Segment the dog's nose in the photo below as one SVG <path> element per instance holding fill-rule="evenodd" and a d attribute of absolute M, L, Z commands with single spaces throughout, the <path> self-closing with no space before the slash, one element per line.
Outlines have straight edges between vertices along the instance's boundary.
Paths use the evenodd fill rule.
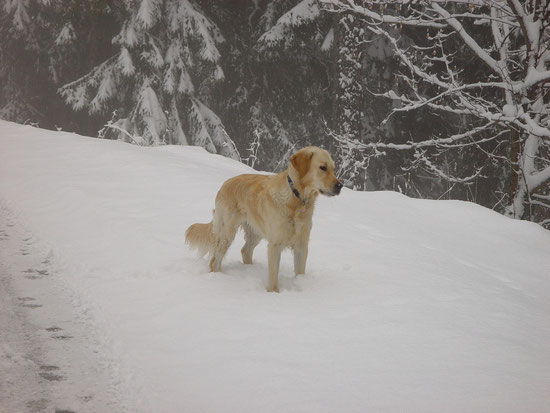
<path fill-rule="evenodd" d="M 334 192 L 337 194 L 339 194 L 343 186 L 343 184 L 342 183 L 338 181 L 334 186 Z"/>

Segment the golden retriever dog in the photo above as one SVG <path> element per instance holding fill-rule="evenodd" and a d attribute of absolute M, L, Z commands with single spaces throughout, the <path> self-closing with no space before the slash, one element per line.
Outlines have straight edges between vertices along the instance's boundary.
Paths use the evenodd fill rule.
<path fill-rule="evenodd" d="M 281 252 L 285 247 L 293 250 L 295 275 L 304 274 L 315 202 L 319 193 L 328 196 L 339 195 L 343 184 L 334 176 L 334 163 L 327 151 L 317 147 L 306 147 L 291 155 L 288 169 L 276 175 L 244 174 L 232 178 L 226 181 L 217 193 L 212 221 L 207 224 L 195 223 L 186 230 L 186 243 L 199 251 L 202 255 L 209 254 L 211 272 L 221 272 L 221 263 L 240 226 L 244 231 L 245 243 L 241 251 L 244 264 L 251 264 L 254 249 L 263 238 L 268 241 L 268 281 L 267 292 L 278 292 L 278 275 Z"/>

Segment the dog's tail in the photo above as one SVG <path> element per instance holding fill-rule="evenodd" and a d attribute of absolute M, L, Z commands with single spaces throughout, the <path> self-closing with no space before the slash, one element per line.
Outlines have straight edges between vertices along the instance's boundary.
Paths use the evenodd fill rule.
<path fill-rule="evenodd" d="M 212 222 L 206 224 L 202 223 L 197 223 L 193 224 L 187 229 L 185 233 L 186 243 L 192 248 L 198 250 L 201 256 L 203 256 L 213 251 L 215 244 L 215 242 Z"/>

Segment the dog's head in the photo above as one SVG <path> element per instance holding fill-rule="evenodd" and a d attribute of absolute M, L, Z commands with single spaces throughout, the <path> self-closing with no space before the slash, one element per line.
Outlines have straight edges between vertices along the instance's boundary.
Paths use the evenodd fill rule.
<path fill-rule="evenodd" d="M 295 170 L 300 183 L 307 192 L 318 192 L 327 196 L 334 196 L 339 194 L 343 185 L 334 175 L 334 163 L 329 154 L 326 150 L 316 147 L 306 147 L 293 154 L 290 158 L 290 165 Z"/>

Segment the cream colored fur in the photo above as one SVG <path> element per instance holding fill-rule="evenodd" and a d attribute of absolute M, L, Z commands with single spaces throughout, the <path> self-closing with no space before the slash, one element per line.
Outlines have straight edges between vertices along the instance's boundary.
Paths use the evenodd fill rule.
<path fill-rule="evenodd" d="M 294 255 L 294 267 L 296 275 L 305 273 L 309 239 L 315 202 L 319 193 L 329 196 L 336 195 L 340 192 L 341 185 L 334 175 L 334 164 L 328 152 L 316 147 L 306 147 L 291 156 L 288 169 L 277 175 L 246 174 L 233 177 L 224 183 L 217 194 L 212 222 L 205 224 L 193 224 L 186 230 L 186 243 L 195 248 L 203 255 L 208 253 L 210 258 L 210 272 L 221 272 L 221 263 L 240 226 L 244 230 L 245 244 L 241 251 L 244 264 L 251 264 L 254 249 L 262 239 L 268 240 L 268 291 L 278 291 L 278 275 L 281 252 L 285 248 L 291 248 Z M 287 180 L 289 175 L 300 194 L 300 200 L 293 193 Z"/>

